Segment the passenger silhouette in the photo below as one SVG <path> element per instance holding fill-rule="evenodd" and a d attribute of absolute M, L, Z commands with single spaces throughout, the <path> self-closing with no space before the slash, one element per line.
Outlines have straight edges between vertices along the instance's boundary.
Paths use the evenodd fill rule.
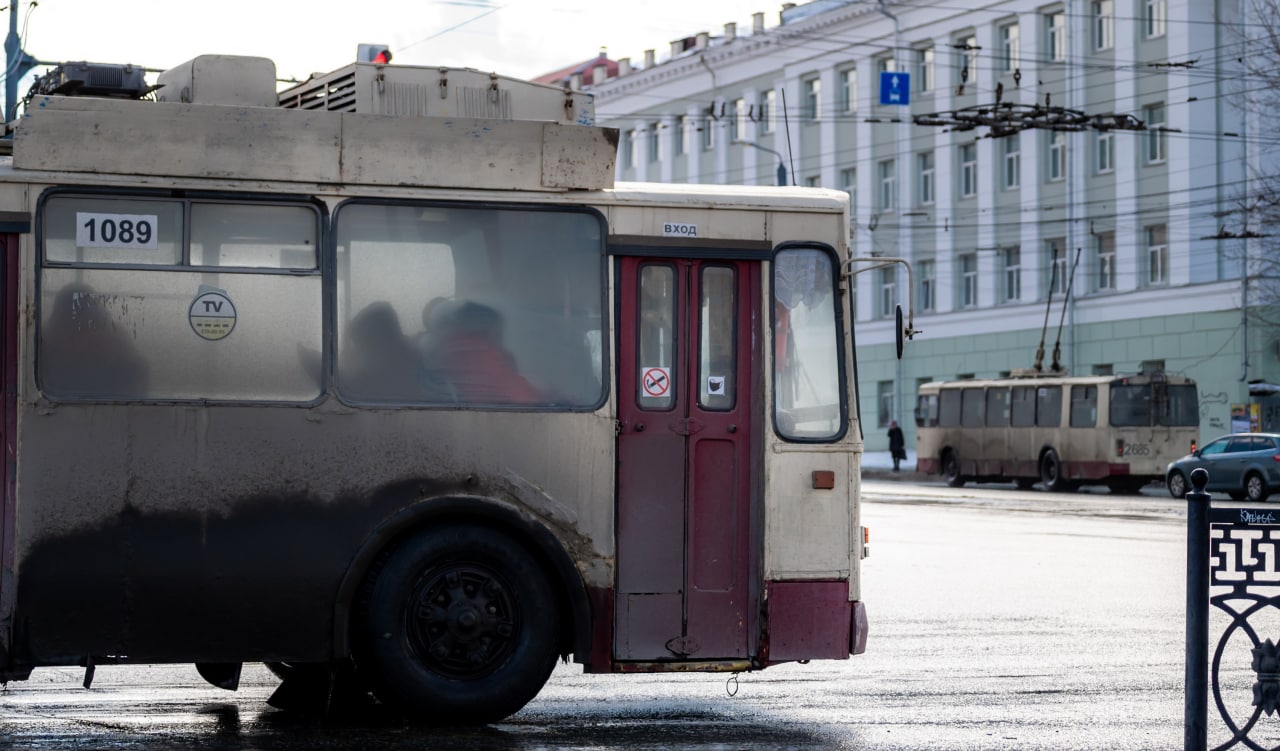
<path fill-rule="evenodd" d="M 503 321 L 499 312 L 488 306 L 473 302 L 464 302 L 453 306 L 428 304 L 429 310 L 424 312 L 424 319 L 429 316 L 435 319 L 428 333 L 432 340 L 426 355 L 428 369 L 438 374 L 450 383 L 460 400 L 467 403 L 492 404 L 525 404 L 543 401 L 544 395 L 521 375 L 514 357 L 503 347 Z"/>
<path fill-rule="evenodd" d="M 384 301 L 372 303 L 360 311 L 350 322 L 339 377 L 344 393 L 357 398 L 393 401 L 414 401 L 424 398 L 425 383 L 422 365 L 416 352 L 406 339 L 402 331 L 398 315 L 390 304 Z"/>

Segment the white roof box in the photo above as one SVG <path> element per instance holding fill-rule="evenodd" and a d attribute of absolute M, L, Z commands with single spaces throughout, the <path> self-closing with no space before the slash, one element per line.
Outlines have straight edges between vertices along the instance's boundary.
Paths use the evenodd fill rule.
<path fill-rule="evenodd" d="M 275 63 L 268 58 L 224 55 L 202 55 L 158 75 L 157 82 L 161 87 L 157 92 L 157 101 L 193 104 L 275 107 L 277 103 Z"/>

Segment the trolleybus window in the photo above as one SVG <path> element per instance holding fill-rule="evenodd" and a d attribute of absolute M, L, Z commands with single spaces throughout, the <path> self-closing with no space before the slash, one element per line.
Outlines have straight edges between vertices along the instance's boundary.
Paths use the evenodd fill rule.
<path fill-rule="evenodd" d="M 43 242 L 37 372 L 42 389 L 53 399 L 267 401 L 310 402 L 322 394 L 322 283 L 315 259 L 320 233 L 320 212 L 304 203 L 213 204 L 196 199 L 168 200 L 90 196 L 56 193 L 46 197 L 37 216 Z M 285 274 L 275 269 L 221 268 L 216 274 L 190 265 L 188 243 L 200 248 L 197 263 L 273 258 L 275 267 L 290 258 L 299 269 Z M 232 221 L 247 214 L 256 220 L 238 225 Z M 192 220 L 202 213 L 221 221 Z"/>
<path fill-rule="evenodd" d="M 1097 387 L 1092 385 L 1071 385 L 1070 422 L 1070 427 L 1095 427 L 1097 418 Z"/>
<path fill-rule="evenodd" d="M 1110 424 L 1117 427 L 1158 425 L 1163 426 L 1199 426 L 1198 398 L 1195 386 L 1183 384 L 1128 384 L 1112 382 L 1110 392 Z"/>
<path fill-rule="evenodd" d="M 1042 386 L 1037 389 L 1036 423 L 1037 427 L 1058 427 L 1061 423 L 1062 401 L 1061 386 Z"/>
<path fill-rule="evenodd" d="M 674 337 L 675 303 L 675 269 L 668 265 L 646 264 L 641 266 L 638 327 L 638 361 L 644 364 L 645 376 L 636 381 L 636 403 L 642 410 L 669 410 L 674 405 L 679 384 L 675 376 Z"/>
<path fill-rule="evenodd" d="M 774 335 L 775 425 L 781 437 L 792 440 L 835 440 L 844 435 L 847 410 L 844 391 L 841 387 L 843 350 L 838 325 L 839 310 L 834 295 L 835 268 L 830 254 L 820 249 L 792 247 L 779 250 L 774 259 Z"/>
<path fill-rule="evenodd" d="M 945 427 L 955 427 L 961 424 L 961 391 L 957 389 L 949 389 L 940 392 L 939 425 Z"/>
<path fill-rule="evenodd" d="M 961 424 L 965 427 L 982 427 L 984 423 L 985 399 L 984 390 L 980 388 L 967 388 L 962 390 L 961 407 Z"/>
<path fill-rule="evenodd" d="M 603 397 L 599 343 L 601 336 L 603 234 L 599 216 L 591 212 L 479 207 L 349 202 L 336 211 L 337 264 L 338 392 L 350 401 L 400 404 L 593 408 Z"/>
<path fill-rule="evenodd" d="M 1009 389 L 1005 387 L 988 388 L 986 394 L 986 427 L 1005 427 L 1009 424 L 1010 408 L 1010 398 Z"/>
<path fill-rule="evenodd" d="M 701 269 L 700 304 L 702 322 L 699 328 L 701 335 L 699 354 L 699 405 L 710 410 L 732 409 L 735 400 L 736 368 L 736 354 L 735 311 L 737 306 L 735 273 L 733 267 L 705 266 Z"/>
<path fill-rule="evenodd" d="M 1034 426 L 1036 421 L 1035 414 L 1035 386 L 1017 386 L 1012 388 L 1011 423 L 1013 427 L 1029 427 Z"/>

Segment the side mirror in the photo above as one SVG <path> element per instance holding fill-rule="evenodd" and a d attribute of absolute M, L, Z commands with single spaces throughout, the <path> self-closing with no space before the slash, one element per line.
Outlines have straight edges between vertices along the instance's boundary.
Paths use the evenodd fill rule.
<path fill-rule="evenodd" d="M 897 304 L 895 312 L 895 339 L 897 360 L 901 360 L 903 355 L 904 347 L 904 324 L 902 306 Z"/>

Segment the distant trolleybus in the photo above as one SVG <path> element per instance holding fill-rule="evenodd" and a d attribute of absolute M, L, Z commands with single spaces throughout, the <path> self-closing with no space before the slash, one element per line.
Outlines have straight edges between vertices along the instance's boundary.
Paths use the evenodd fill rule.
<path fill-rule="evenodd" d="M 916 410 L 918 470 L 944 476 L 950 486 L 961 486 L 967 481 L 1012 482 L 1025 489 L 1039 481 L 1047 491 L 1068 490 L 1083 484 L 1103 484 L 1118 492 L 1133 492 L 1153 481 L 1163 481 L 1166 465 L 1193 447 L 1200 433 L 1196 383 L 1187 377 L 1157 373 L 1149 375 L 1121 376 L 1032 375 L 1001 379 L 927 383 L 920 385 Z"/>
<path fill-rule="evenodd" d="M 571 655 L 587 672 L 744 671 L 789 661 L 845 658 L 864 651 L 868 625 L 858 580 L 865 546 L 858 505 L 860 455 L 849 300 L 849 215 L 845 193 L 815 189 L 613 183 L 617 131 L 595 127 L 589 96 L 466 70 L 355 64 L 278 93 L 270 60 L 205 55 L 159 76 L 159 92 L 118 91 L 120 66 L 79 65 L 95 86 L 49 86 L 32 95 L 0 167 L 0 373 L 3 380 L 3 513 L 0 517 L 0 681 L 22 680 L 39 667 L 98 664 L 191 662 L 212 684 L 235 689 L 244 661 L 265 661 L 290 684 L 327 694 L 340 683 L 372 694 L 413 720 L 486 723 L 516 712 L 540 691 L 558 657 Z"/>

